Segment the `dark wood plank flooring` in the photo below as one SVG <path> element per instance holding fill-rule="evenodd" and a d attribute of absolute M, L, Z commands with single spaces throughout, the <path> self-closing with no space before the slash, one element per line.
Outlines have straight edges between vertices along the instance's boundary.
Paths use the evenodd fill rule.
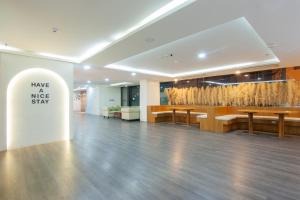
<path fill-rule="evenodd" d="M 289 137 L 282 139 L 268 135 L 250 135 L 240 132 L 225 134 L 217 134 L 201 132 L 195 127 L 190 127 L 168 124 L 151 124 L 136 122 L 129 122 L 112 119 L 104 119 L 100 117 L 81 114 L 75 114 L 75 139 L 71 142 L 60 142 L 26 148 L 0 153 L 0 200 L 58 200 L 62 199 L 79 200 L 142 200 L 146 199 L 153 200 L 157 199 L 166 200 L 197 200 L 216 199 L 245 200 L 249 199 L 258 200 L 300 200 L 300 137 Z"/>

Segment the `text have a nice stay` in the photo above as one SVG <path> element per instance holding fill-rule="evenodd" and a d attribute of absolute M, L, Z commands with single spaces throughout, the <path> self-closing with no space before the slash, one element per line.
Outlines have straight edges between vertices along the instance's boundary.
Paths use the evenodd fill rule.
<path fill-rule="evenodd" d="M 32 88 L 36 88 L 36 92 L 32 93 L 31 96 L 31 103 L 34 104 L 48 104 L 50 101 L 50 93 L 48 91 L 50 87 L 50 83 L 48 82 L 31 82 L 31 86 Z"/>

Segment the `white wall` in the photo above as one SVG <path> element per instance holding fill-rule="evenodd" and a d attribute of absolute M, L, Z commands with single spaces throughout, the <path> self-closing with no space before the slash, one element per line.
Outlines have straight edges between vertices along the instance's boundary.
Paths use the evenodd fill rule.
<path fill-rule="evenodd" d="M 11 107 L 15 107 L 13 114 L 19 116 L 19 119 L 10 118 L 14 125 L 14 133 L 19 134 L 22 132 L 22 136 L 26 136 L 26 140 L 18 141 L 17 147 L 25 146 L 50 142 L 61 140 L 65 130 L 57 129 L 57 127 L 61 127 L 62 122 L 63 110 L 58 108 L 63 104 L 60 101 L 62 93 L 59 84 L 48 74 L 46 73 L 41 75 L 30 75 L 16 86 L 17 89 L 13 91 L 15 97 L 11 103 Z M 62 78 L 66 84 L 66 88 L 69 90 L 69 99 L 68 107 L 70 117 L 68 122 L 70 131 L 69 132 L 71 139 L 72 137 L 72 94 L 70 91 L 73 91 L 73 64 L 69 63 L 50 60 L 10 54 L 6 53 L 0 53 L 0 123 L 0 150 L 5 150 L 7 146 L 7 101 L 7 88 L 11 80 L 19 73 L 31 68 L 40 68 L 50 70 Z M 50 96 L 50 103 L 46 105 L 33 105 L 30 100 L 31 95 L 36 89 L 30 87 L 31 81 L 42 81 L 44 80 L 50 82 L 51 86 L 49 90 Z M 22 114 L 20 114 L 20 108 L 22 108 Z M 54 131 L 60 135 L 53 134 Z M 23 125 L 22 131 L 20 129 Z"/>
<path fill-rule="evenodd" d="M 118 87 L 111 87 L 100 85 L 95 85 L 97 86 L 92 86 L 88 88 L 87 93 L 87 106 L 86 113 L 96 115 L 101 115 L 103 107 L 108 106 L 116 106 L 116 105 L 120 106 L 121 104 L 121 89 Z"/>
<path fill-rule="evenodd" d="M 160 83 L 158 82 L 151 81 L 145 80 L 141 80 L 140 83 L 140 120 L 146 122 L 147 120 L 147 106 L 152 105 L 160 105 Z"/>

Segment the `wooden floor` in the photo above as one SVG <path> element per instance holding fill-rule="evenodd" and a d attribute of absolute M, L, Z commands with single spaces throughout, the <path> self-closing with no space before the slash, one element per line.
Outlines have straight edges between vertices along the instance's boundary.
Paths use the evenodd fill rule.
<path fill-rule="evenodd" d="M 77 114 L 75 118 L 75 139 L 69 143 L 62 142 L 25 148 L 0 154 L 0 200 L 28 200 L 58 200 L 62 199 L 79 200 L 113 200 L 126 199 L 130 200 L 159 199 L 166 200 L 189 199 L 202 200 L 208 199 L 233 200 L 261 199 L 300 200 L 300 137 L 288 137 L 282 140 L 268 135 L 256 135 L 250 136 L 245 133 L 216 134 L 200 132 L 196 127 L 187 127 L 169 124 L 151 124 L 136 122 L 127 122 L 111 119 L 104 119 L 100 117 Z"/>

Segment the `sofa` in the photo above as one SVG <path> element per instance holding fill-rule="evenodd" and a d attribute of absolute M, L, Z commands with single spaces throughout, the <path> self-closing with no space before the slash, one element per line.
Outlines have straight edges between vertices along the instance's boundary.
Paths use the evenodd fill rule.
<path fill-rule="evenodd" d="M 102 115 L 105 119 L 105 117 L 110 118 L 114 117 L 114 113 L 117 112 L 121 112 L 121 107 L 119 106 L 113 106 L 109 107 L 107 106 L 103 108 L 102 111 Z"/>
<path fill-rule="evenodd" d="M 124 120 L 139 120 L 140 118 L 140 107 L 138 106 L 133 106 L 131 107 L 123 107 L 121 108 L 122 118 Z"/>

